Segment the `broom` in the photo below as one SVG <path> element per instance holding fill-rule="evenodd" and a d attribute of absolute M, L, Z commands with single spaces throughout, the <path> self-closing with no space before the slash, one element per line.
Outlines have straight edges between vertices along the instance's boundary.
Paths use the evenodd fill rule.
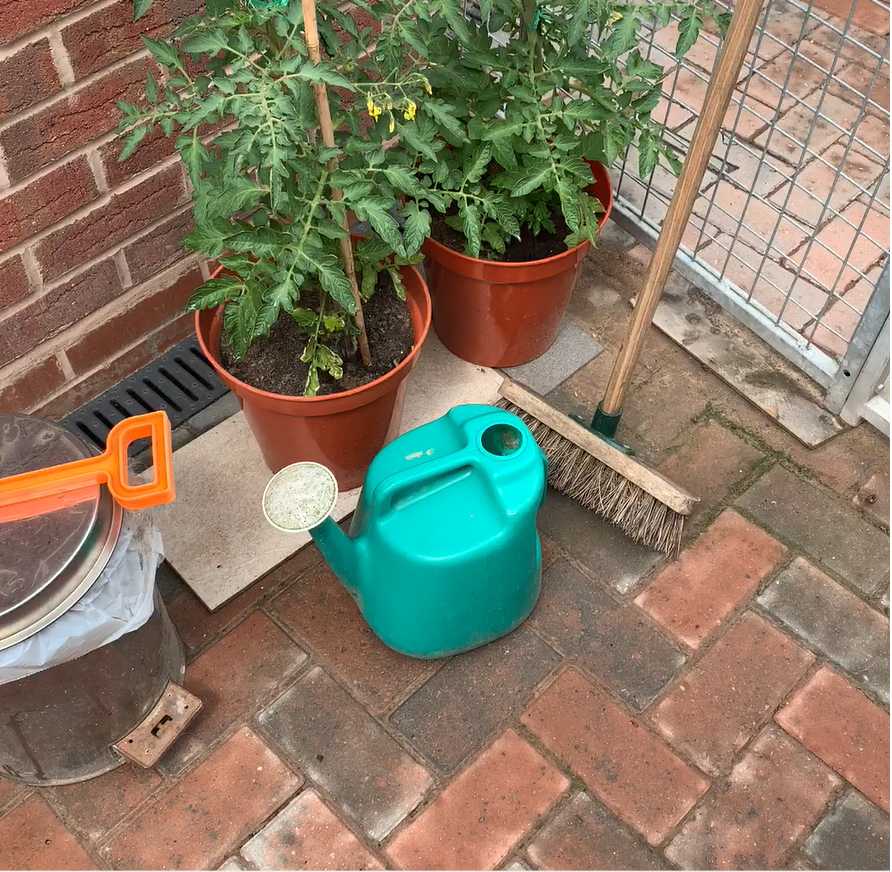
<path fill-rule="evenodd" d="M 501 385 L 498 405 L 523 419 L 549 460 L 549 484 L 615 525 L 634 540 L 661 552 L 678 553 L 686 519 L 698 499 L 633 456 L 631 449 L 614 440 L 631 379 L 665 283 L 671 269 L 741 69 L 762 5 L 762 0 L 737 0 L 725 41 L 711 77 L 703 108 L 659 237 L 626 335 L 621 345 L 603 398 L 590 425 L 585 426 L 549 406 L 544 400 L 508 379 Z"/>

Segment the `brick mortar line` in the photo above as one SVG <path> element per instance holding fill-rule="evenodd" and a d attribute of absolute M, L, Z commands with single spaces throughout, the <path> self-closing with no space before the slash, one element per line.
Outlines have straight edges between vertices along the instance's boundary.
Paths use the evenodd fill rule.
<path fill-rule="evenodd" d="M 97 848 L 100 852 L 106 848 L 144 811 L 162 796 L 190 778 L 194 771 L 229 739 L 242 728 L 246 726 L 256 734 L 261 735 L 255 725 L 256 716 L 260 710 L 270 704 L 283 687 L 285 691 L 300 677 L 307 672 L 312 661 L 309 655 L 294 674 L 277 686 L 272 692 L 272 699 L 267 702 L 265 696 L 258 705 L 257 710 L 244 713 L 223 729 L 177 772 L 171 773 L 157 765 L 152 769 L 162 777 L 162 783 L 103 835 L 97 842 Z M 305 774 L 297 767 L 288 762 L 288 766 L 306 779 Z M 282 758 L 286 763 L 288 758 Z"/>
<path fill-rule="evenodd" d="M 83 337 L 84 332 L 105 324 L 110 317 L 130 310 L 134 300 L 138 300 L 146 288 L 152 284 L 169 279 L 171 284 L 198 266 L 200 255 L 188 255 L 153 275 L 139 284 L 123 291 L 120 295 L 66 328 L 20 357 L 10 362 L 0 369 L 0 382 L 10 381 L 17 376 L 25 374 L 36 365 L 40 364 L 61 349 L 66 350 L 78 339 Z M 53 399 L 66 391 L 70 385 L 53 393 L 48 399 Z M 94 367 L 80 377 L 92 374 L 102 367 Z M 126 347 L 131 350 L 143 337 Z M 125 349 L 120 349 L 118 354 L 122 354 Z"/>
<path fill-rule="evenodd" d="M 402 746 L 411 748 L 415 756 L 420 757 L 426 769 L 432 777 L 434 783 L 426 796 L 381 842 L 382 846 L 392 843 L 401 831 L 406 828 L 448 787 L 462 774 L 469 769 L 480 756 L 509 728 L 519 732 L 520 718 L 524 712 L 541 693 L 550 686 L 567 664 L 563 657 L 530 691 L 523 702 L 513 707 L 498 725 L 487 734 L 482 745 L 467 754 L 451 768 L 444 769 L 430 760 L 393 724 L 388 722 L 389 731 L 396 730 Z M 382 721 L 366 710 L 366 713 L 380 722 Z"/>
<path fill-rule="evenodd" d="M 49 31 L 46 37 L 48 42 L 51 58 L 58 74 L 60 83 L 63 91 L 70 86 L 75 85 L 76 77 L 71 61 L 70 55 L 64 43 L 60 28 L 53 23 L 49 26 Z"/>
<path fill-rule="evenodd" d="M 675 562 L 665 555 L 624 593 L 618 591 L 596 576 L 592 569 L 566 551 L 550 537 L 546 537 L 553 550 L 561 556 L 557 559 L 562 559 L 569 563 L 585 578 L 621 607 L 627 607 L 634 604 L 634 599 L 646 585 L 646 583 L 653 580 L 657 574 Z M 636 612 L 644 623 L 660 633 L 673 648 L 685 656 L 691 654 L 690 649 L 672 635 L 648 613 L 636 607 Z M 543 639 L 551 637 L 541 630 L 539 634 Z M 557 642 L 548 642 L 549 646 L 555 648 Z M 554 566 L 557 561 L 556 559 L 543 574 Z"/>
<path fill-rule="evenodd" d="M 115 5 L 118 0 L 94 0 L 96 1 L 81 8 L 67 12 L 55 17 L 50 21 L 33 30 L 21 35 L 14 40 L 0 46 L 0 63 L 28 45 L 47 37 L 53 27 L 65 27 L 92 14 L 101 9 Z"/>
<path fill-rule="evenodd" d="M 655 846 L 650 845 L 643 833 L 606 804 L 569 765 L 543 744 L 539 736 L 527 728 L 518 718 L 516 724 L 512 725 L 519 735 L 559 771 L 571 781 L 568 791 L 572 799 L 580 790 L 588 795 L 618 821 L 642 845 L 662 862 L 672 868 L 677 868 L 676 864 L 670 862 L 663 855 L 662 851 L 669 840 L 667 839 Z M 528 838 L 521 839 L 515 846 L 515 850 L 523 843 L 522 849 L 525 857 L 526 848 L 548 823 L 544 821 L 541 826 L 531 828 Z M 691 810 L 696 809 L 712 788 L 712 779 L 705 778 L 709 786 L 697 800 Z"/>
<path fill-rule="evenodd" d="M 273 821 L 289 804 L 309 790 L 313 790 L 324 805 L 349 832 L 353 834 L 365 849 L 386 868 L 391 868 L 377 843 L 361 830 L 358 826 L 348 819 L 335 803 L 330 799 L 322 788 L 302 770 L 296 769 L 304 779 L 304 784 L 281 805 L 249 836 L 243 840 L 233 853 L 241 863 L 251 870 L 259 868 L 245 858 L 241 851 L 249 841 Z"/>
<path fill-rule="evenodd" d="M 120 251 L 154 232 L 166 222 L 185 213 L 190 207 L 192 203 L 185 203 L 168 212 L 145 227 L 133 233 L 117 244 L 93 257 L 48 283 L 44 284 L 23 300 L 0 311 L 0 323 L 12 319 L 35 302 L 45 297 L 55 289 L 68 283 L 107 259 L 112 258 Z M 193 252 L 180 259 L 180 262 L 201 257 L 200 253 Z M 34 264 L 40 268 L 33 254 L 33 250 L 29 248 L 22 255 L 28 254 L 34 260 Z M 174 263 L 157 272 L 155 276 L 167 271 L 178 262 Z M 137 288 L 143 286 L 154 277 L 151 276 L 138 284 Z M 16 361 L 12 361 L 0 368 L 0 375 L 8 367 Z M 74 323 L 81 324 L 94 312 Z M 131 288 L 124 288 L 125 292 Z"/>
<path fill-rule="evenodd" d="M 346 682 L 338 682 L 359 706 L 383 726 L 390 735 L 394 729 L 404 741 L 409 741 L 396 726 L 390 723 L 390 717 L 413 695 L 430 680 L 453 658 L 448 656 L 431 662 L 431 671 L 412 682 L 408 690 L 403 692 L 396 700 L 376 715 L 369 711 L 367 704 Z M 339 668 L 324 652 L 272 610 L 274 606 L 274 600 L 287 591 L 283 589 L 277 592 L 275 596 L 262 601 L 257 607 L 299 646 L 319 661 L 318 665 L 329 675 L 334 678 L 339 676 Z M 307 567 L 307 572 L 323 561 L 320 553 L 320 558 Z M 422 756 L 422 761 L 426 768 L 433 763 Z M 415 754 L 421 753 L 413 745 L 409 744 Z M 313 547 L 313 543 L 308 543 L 307 547 Z"/>
<path fill-rule="evenodd" d="M 321 559 L 321 554 L 319 559 L 300 569 L 295 575 L 286 577 L 268 590 L 266 594 L 248 607 L 243 614 L 237 615 L 200 643 L 194 646 L 187 656 L 187 663 L 191 663 L 244 620 L 256 612 L 263 612 L 309 655 L 307 648 L 301 641 L 288 632 L 274 616 L 266 612 L 266 607 L 289 587 L 300 580 L 305 574 L 316 566 Z M 181 579 L 185 590 L 179 591 L 167 605 L 171 606 L 181 598 L 189 596 L 197 598 L 188 583 Z M 212 615 L 231 604 L 248 589 L 246 588 L 221 605 L 217 610 L 207 610 Z M 279 568 L 275 567 L 248 587 L 259 583 Z M 293 559 L 296 554 L 282 562 Z M 182 423 L 189 424 L 188 419 Z M 207 609 L 202 602 L 202 607 Z"/>
<path fill-rule="evenodd" d="M 31 404 L 25 412 L 27 414 L 32 414 L 34 409 L 45 406 L 61 397 L 105 368 L 111 363 L 125 357 L 143 341 L 154 336 L 174 322 L 175 318 L 165 322 L 154 329 L 148 334 L 135 341 L 111 356 L 104 359 L 102 363 L 77 376 L 75 380 L 68 382 L 52 393 L 42 398 L 39 402 Z"/>
<path fill-rule="evenodd" d="M 712 420 L 750 445 L 773 459 L 783 467 L 803 481 L 837 503 L 869 525 L 889 536 L 889 531 L 884 524 L 862 510 L 852 508 L 849 496 L 835 491 L 824 483 L 814 468 L 797 461 L 784 451 L 776 449 L 759 436 L 741 425 L 736 424 L 720 406 L 710 402 L 704 412 L 695 419 L 696 424 Z M 748 489 L 738 490 L 739 483 L 728 491 L 735 492 L 735 499 Z M 822 445 L 836 440 L 843 434 L 839 434 Z M 754 522 L 763 529 L 767 529 L 759 522 Z"/>
<path fill-rule="evenodd" d="M 808 640 L 801 636 L 791 627 L 787 625 L 777 616 L 755 599 L 752 605 L 753 610 L 766 621 L 815 655 L 815 659 L 822 661 L 829 667 L 840 674 L 851 685 L 867 697 L 876 705 L 888 713 L 890 709 L 890 703 L 884 701 L 871 689 L 867 687 L 849 670 L 838 663 Z"/>
<path fill-rule="evenodd" d="M 366 714 L 380 726 L 384 733 L 394 740 L 414 761 L 428 772 L 434 782 L 432 790 L 443 777 L 444 771 L 425 756 L 423 752 L 412 743 L 385 714 L 375 715 L 368 709 L 366 704 L 356 696 L 351 685 L 327 659 L 317 654 L 314 647 L 302 641 L 300 645 L 314 665 L 319 667 L 323 673 L 345 692 L 352 701 Z M 301 637 L 283 623 L 277 616 L 264 612 L 276 625 L 295 641 Z M 435 672 L 419 683 L 419 688 L 437 673 Z M 310 670 L 303 670 L 303 675 Z M 292 682 L 289 687 L 296 683 Z"/>
<path fill-rule="evenodd" d="M 78 147 L 36 170 L 32 173 L 12 184 L 5 178 L 0 177 L 0 193 L 4 199 L 15 194 L 40 180 L 80 157 L 88 157 L 93 150 L 97 151 L 120 136 L 120 134 L 116 129 L 101 135 Z"/>
<path fill-rule="evenodd" d="M 136 61 L 153 57 L 147 49 L 140 49 L 113 63 L 108 66 L 93 72 L 76 81 L 71 87 L 67 87 L 56 93 L 33 104 L 26 109 L 19 112 L 0 122 L 0 133 L 4 132 L 15 125 L 44 111 L 73 98 L 99 80 L 113 75 Z"/>
<path fill-rule="evenodd" d="M 169 156 L 161 162 L 129 179 L 113 189 L 102 194 L 96 199 L 80 207 L 57 222 L 45 228 L 3 252 L 4 260 L 22 254 L 25 250 L 33 248 L 53 233 L 70 226 L 111 204 L 117 196 L 128 192 L 154 176 L 160 174 L 174 166 L 181 159 L 177 153 Z M 107 252 L 117 250 L 114 246 L 70 269 L 43 286 L 48 289 L 58 286 L 103 259 Z M 155 228 L 172 214 L 185 208 L 188 204 L 185 200 L 169 212 L 146 227 L 134 232 L 116 247 L 121 247 L 147 233 L 150 228 Z M 19 311 L 27 301 L 33 299 L 33 293 L 19 303 L 4 309 L 4 313 Z"/>
<path fill-rule="evenodd" d="M 49 808 L 52 814 L 56 816 L 64 828 L 75 840 L 79 845 L 91 858 L 96 864 L 96 869 L 111 869 L 110 865 L 101 855 L 98 849 L 79 827 L 74 826 L 72 817 L 64 806 L 60 804 L 55 795 L 52 788 L 46 788 L 38 790 L 38 795 Z"/>
<path fill-rule="evenodd" d="M 869 590 L 862 590 L 858 588 L 850 581 L 838 573 L 836 569 L 825 564 L 817 557 L 800 545 L 792 543 L 781 534 L 764 525 L 755 517 L 749 513 L 746 507 L 734 504 L 733 507 L 735 511 L 751 523 L 766 532 L 773 538 L 780 542 L 789 550 L 797 553 L 805 558 L 810 564 L 837 583 L 844 587 L 868 605 L 872 605 L 870 600 L 885 590 L 885 580 L 878 582 L 876 586 Z M 868 525 L 887 535 L 886 531 L 873 524 Z M 866 518 L 860 518 L 867 523 Z"/>
<path fill-rule="evenodd" d="M 359 825 L 348 819 L 340 810 L 340 806 L 328 794 L 328 790 L 322 785 L 318 783 L 301 768 L 297 759 L 292 756 L 271 732 L 267 731 L 260 722 L 258 710 L 247 724 L 281 760 L 305 779 L 305 786 L 311 786 L 327 805 L 337 812 L 337 817 L 359 838 L 360 842 L 373 850 L 376 855 L 380 852 L 383 858 L 385 847 L 405 825 L 427 807 L 446 785 L 441 785 L 436 771 L 431 772 L 427 767 L 423 767 L 431 778 L 431 783 L 425 794 L 415 807 L 379 841 L 374 839 L 359 828 Z M 300 678 L 304 677 L 317 667 L 340 687 L 344 687 L 325 668 L 323 664 L 310 657 L 300 672 Z M 278 695 L 277 699 L 298 682 L 294 681 Z M 363 707 L 363 712 L 376 721 L 378 720 Z M 263 708 L 268 708 L 271 703 Z"/>

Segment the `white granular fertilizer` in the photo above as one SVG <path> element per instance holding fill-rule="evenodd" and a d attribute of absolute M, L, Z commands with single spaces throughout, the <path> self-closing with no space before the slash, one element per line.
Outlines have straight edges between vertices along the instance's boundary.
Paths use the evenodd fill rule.
<path fill-rule="evenodd" d="M 268 520 L 275 526 L 284 530 L 297 532 L 308 530 L 317 525 L 328 516 L 334 507 L 337 497 L 337 483 L 331 471 L 322 465 L 311 462 L 302 462 L 285 467 L 270 480 L 263 497 L 263 510 Z"/>

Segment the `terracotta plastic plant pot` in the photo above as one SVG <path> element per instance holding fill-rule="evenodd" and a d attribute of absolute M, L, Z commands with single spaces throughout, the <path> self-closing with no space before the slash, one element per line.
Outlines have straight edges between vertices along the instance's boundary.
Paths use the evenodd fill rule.
<path fill-rule="evenodd" d="M 414 343 L 412 351 L 399 365 L 382 377 L 363 386 L 336 394 L 314 397 L 280 395 L 257 389 L 232 376 L 220 363 L 219 345 L 222 323 L 222 308 L 196 312 L 196 333 L 203 352 L 224 382 L 237 397 L 270 470 L 276 472 L 285 466 L 300 461 L 317 461 L 332 470 L 342 491 L 362 485 L 367 468 L 379 450 L 398 435 L 407 385 L 406 379 L 415 364 L 431 323 L 431 301 L 425 281 L 414 267 L 401 268 L 412 324 Z"/>
<path fill-rule="evenodd" d="M 457 252 L 429 238 L 424 244 L 426 274 L 432 293 L 434 326 L 442 344 L 459 357 L 474 364 L 495 367 L 509 367 L 529 362 L 544 353 L 555 340 L 583 261 L 591 247 L 588 240 L 554 257 L 529 262 L 496 262 L 477 259 Z M 611 211 L 613 199 L 612 186 L 606 168 L 599 163 L 590 162 L 594 178 L 590 191 L 603 205 L 605 211 L 599 218 L 599 226 L 603 227 Z"/>

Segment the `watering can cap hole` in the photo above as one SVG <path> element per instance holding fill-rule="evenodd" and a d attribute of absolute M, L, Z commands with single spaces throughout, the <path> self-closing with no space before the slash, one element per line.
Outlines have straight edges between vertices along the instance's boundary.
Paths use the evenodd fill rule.
<path fill-rule="evenodd" d="M 326 467 L 318 463 L 307 461 L 289 465 L 276 473 L 266 486 L 262 500 L 262 506 L 265 517 L 273 527 L 284 532 L 305 532 L 317 526 L 329 516 L 338 498 L 337 482 L 332 472 Z"/>

